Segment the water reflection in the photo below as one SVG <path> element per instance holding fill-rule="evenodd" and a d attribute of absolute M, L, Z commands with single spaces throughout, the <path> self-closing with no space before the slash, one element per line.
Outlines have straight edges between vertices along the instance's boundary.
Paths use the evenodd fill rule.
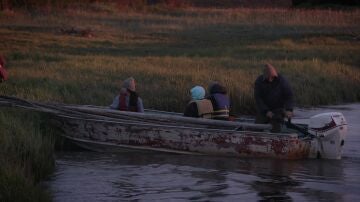
<path fill-rule="evenodd" d="M 263 179 L 255 181 L 251 184 L 253 189 L 257 191 L 258 195 L 262 200 L 269 201 L 281 201 L 290 200 L 292 199 L 287 193 L 291 186 L 298 186 L 301 184 L 290 177 L 284 176 L 277 176 L 265 175 L 260 177 Z"/>
<path fill-rule="evenodd" d="M 167 200 L 171 199 L 186 200 L 219 200 L 226 199 L 231 200 L 245 198 L 267 201 L 316 200 L 331 200 L 342 201 L 346 188 L 344 182 L 345 177 L 343 171 L 346 166 L 342 161 L 317 160 L 291 161 L 286 161 L 266 159 L 240 159 L 204 156 L 191 156 L 155 153 L 149 154 L 140 153 L 110 154 L 87 152 L 58 153 L 58 171 L 50 185 L 52 189 L 59 189 L 64 191 L 55 194 L 55 201 L 67 201 L 73 197 L 64 197 L 64 192 L 68 196 L 79 196 L 80 198 L 92 200 L 93 194 L 100 200 Z M 79 187 L 72 183 L 76 179 L 77 183 L 87 185 Z M 100 183 L 94 186 L 93 182 Z"/>

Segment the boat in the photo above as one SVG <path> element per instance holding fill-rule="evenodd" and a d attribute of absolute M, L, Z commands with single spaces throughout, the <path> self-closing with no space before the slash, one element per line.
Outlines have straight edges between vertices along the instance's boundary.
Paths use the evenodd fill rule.
<path fill-rule="evenodd" d="M 0 107 L 18 107 L 49 114 L 49 124 L 59 129 L 62 135 L 82 148 L 102 152 L 120 152 L 138 150 L 146 152 L 156 151 L 182 154 L 228 156 L 243 158 L 307 159 L 321 158 L 326 159 L 341 159 L 343 147 L 345 142 L 347 131 L 347 123 L 345 117 L 339 112 L 322 113 L 309 118 L 309 124 L 297 124 L 289 123 L 284 125 L 281 133 L 270 133 L 271 125 L 267 124 L 256 124 L 244 119 L 238 119 L 234 121 L 225 121 L 208 119 L 184 117 L 180 114 L 176 113 L 151 110 L 147 110 L 143 113 L 130 112 L 115 110 L 106 107 L 87 105 L 71 105 L 67 104 L 34 102 L 7 96 L 0 96 Z"/>

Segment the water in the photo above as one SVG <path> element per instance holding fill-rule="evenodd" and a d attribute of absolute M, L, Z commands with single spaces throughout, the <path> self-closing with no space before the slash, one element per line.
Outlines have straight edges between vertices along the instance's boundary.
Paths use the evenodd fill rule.
<path fill-rule="evenodd" d="M 335 107 L 312 109 L 302 109 L 295 112 L 298 117 L 309 117 L 315 114 L 332 111 L 339 111 L 343 113 L 349 124 L 349 131 L 345 146 L 342 160 L 304 160 L 294 161 L 263 159 L 244 159 L 203 156 L 194 156 L 157 153 L 153 154 L 137 153 L 114 154 L 89 152 L 69 152 L 57 153 L 57 168 L 51 179 L 47 183 L 55 201 L 164 201 L 260 201 L 360 201 L 360 148 L 360 103 Z"/>

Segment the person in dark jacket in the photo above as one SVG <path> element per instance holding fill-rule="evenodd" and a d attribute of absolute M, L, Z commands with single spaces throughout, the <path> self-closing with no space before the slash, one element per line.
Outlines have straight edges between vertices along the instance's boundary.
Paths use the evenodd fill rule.
<path fill-rule="evenodd" d="M 122 87 L 119 94 L 114 98 L 113 102 L 110 106 L 111 109 L 117 109 L 121 111 L 126 111 L 139 112 L 143 113 L 144 111 L 142 100 L 138 95 L 136 92 L 135 84 L 135 80 L 132 76 L 123 82 Z"/>
<path fill-rule="evenodd" d="M 228 96 L 226 88 L 215 81 L 211 82 L 210 83 L 208 89 L 209 95 L 207 99 L 211 100 L 213 107 L 214 111 L 212 115 L 213 120 L 214 119 L 225 120 L 229 120 L 230 100 L 229 96 Z"/>
<path fill-rule="evenodd" d="M 254 94 L 258 113 L 257 112 L 256 123 L 272 123 L 272 128 L 271 132 L 280 132 L 284 117 L 291 118 L 293 114 L 293 93 L 291 88 L 288 82 L 282 75 L 277 73 L 276 69 L 270 64 L 266 64 L 265 66 L 263 75 L 261 75 L 256 79 L 255 84 Z"/>
<path fill-rule="evenodd" d="M 199 86 L 194 86 L 190 91 L 191 96 L 192 100 L 188 103 L 184 112 L 184 116 L 190 117 L 203 118 L 211 118 L 213 111 L 213 107 L 211 102 L 209 99 L 205 99 L 205 90 L 203 87 Z"/>

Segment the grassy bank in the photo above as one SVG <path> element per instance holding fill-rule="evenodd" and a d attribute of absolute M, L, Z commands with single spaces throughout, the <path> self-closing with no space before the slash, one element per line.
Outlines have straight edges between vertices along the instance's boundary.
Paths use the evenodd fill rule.
<path fill-rule="evenodd" d="M 8 109 L 2 108 L 0 112 L 0 122 L 1 126 L 0 141 L 0 201 L 6 202 L 25 201 L 50 201 L 50 195 L 45 192 L 37 183 L 46 176 L 50 174 L 53 169 L 54 164 L 53 153 L 53 148 L 54 142 L 51 129 L 47 127 L 42 123 L 41 118 L 38 114 L 33 114 L 20 110 Z"/>
<path fill-rule="evenodd" d="M 200 9 L 171 12 L 159 11 L 155 13 L 122 13 L 104 5 L 93 12 L 75 10 L 70 10 L 66 13 L 55 13 L 51 15 L 1 14 L 0 35 L 3 41 L 0 45 L 9 62 L 10 80 L 1 85 L 0 94 L 12 95 L 32 100 L 53 101 L 70 103 L 108 105 L 119 89 L 122 79 L 132 75 L 137 79 L 139 91 L 147 108 L 177 111 L 182 111 L 188 98 L 187 93 L 189 88 L 195 84 L 206 85 L 211 80 L 219 80 L 229 88 L 235 113 L 250 113 L 254 111 L 253 82 L 261 70 L 264 62 L 271 62 L 289 79 L 295 91 L 297 105 L 304 106 L 360 101 L 360 44 L 358 36 L 360 32 L 360 11 L 323 11 L 267 9 L 215 10 Z M 60 30 L 74 28 L 78 33 L 69 34 Z M 79 34 L 83 30 L 89 30 L 90 37 L 83 37 Z"/>
<path fill-rule="evenodd" d="M 98 4 L 89 7 L 85 10 L 71 9 L 64 11 L 24 13 L 11 12 L 7 11 L 0 13 L 0 49 L 7 58 L 10 80 L 0 85 L 0 94 L 15 96 L 31 100 L 82 104 L 109 105 L 119 89 L 123 79 L 129 76 L 134 76 L 138 83 L 137 87 L 146 108 L 174 111 L 182 111 L 188 99 L 188 90 L 195 85 L 207 85 L 210 80 L 219 80 L 229 89 L 233 105 L 233 112 L 237 114 L 254 114 L 253 83 L 256 77 L 261 73 L 263 64 L 267 62 L 273 63 L 290 81 L 295 93 L 297 106 L 308 106 L 360 101 L 360 11 L 356 10 L 348 11 L 263 9 L 238 9 L 230 10 L 196 9 L 178 10 L 169 12 L 161 8 L 155 8 L 144 13 L 120 12 L 110 5 Z M 40 118 L 36 115 L 18 111 L 1 109 L 0 116 L 2 132 L 0 136 L 0 159 L 1 167 L 0 186 L 0 198 L 17 195 L 23 189 L 42 200 L 47 200 L 38 187 L 30 188 L 50 170 L 52 140 L 40 135 L 48 133 L 40 130 Z M 13 184 L 24 188 L 17 191 Z"/>

